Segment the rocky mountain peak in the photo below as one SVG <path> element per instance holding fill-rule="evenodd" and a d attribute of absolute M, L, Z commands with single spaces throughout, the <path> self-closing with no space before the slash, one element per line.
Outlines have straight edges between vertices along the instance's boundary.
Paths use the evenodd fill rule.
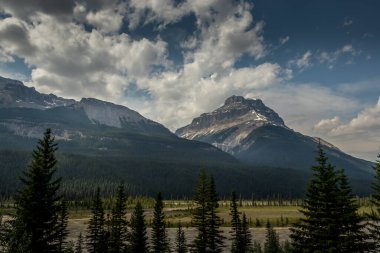
<path fill-rule="evenodd" d="M 229 105 L 238 104 L 242 104 L 247 101 L 246 100 L 243 96 L 238 96 L 234 95 L 226 99 L 224 105 L 228 106 Z"/>
<path fill-rule="evenodd" d="M 213 136 L 212 139 L 215 139 L 211 143 L 227 152 L 239 145 L 243 139 L 247 137 L 251 132 L 260 127 L 268 125 L 278 126 L 287 128 L 283 120 L 275 111 L 268 107 L 259 99 L 251 99 L 233 95 L 226 99 L 224 105 L 212 112 L 202 114 L 198 117 L 193 119 L 192 123 L 184 127 L 177 130 L 175 134 L 185 138 L 199 140 Z"/>
<path fill-rule="evenodd" d="M 36 91 L 34 87 L 27 87 L 21 82 L 17 80 L 7 79 L 9 78 L 0 77 L 0 107 L 10 108 L 13 107 L 17 107 L 41 109 L 43 110 L 56 107 L 71 105 L 77 102 L 71 99 L 66 99 L 59 97 L 53 94 L 43 94 Z"/>

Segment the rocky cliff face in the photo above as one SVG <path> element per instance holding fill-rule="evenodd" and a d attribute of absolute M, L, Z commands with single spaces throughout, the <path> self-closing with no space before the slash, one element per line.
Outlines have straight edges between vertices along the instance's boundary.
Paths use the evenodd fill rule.
<path fill-rule="evenodd" d="M 210 113 L 205 113 L 193 120 L 191 124 L 177 130 L 176 134 L 181 137 L 194 140 L 206 141 L 223 150 L 231 153 L 235 153 L 241 148 L 240 145 L 245 138 L 254 130 L 262 126 L 269 125 L 273 125 L 287 128 L 286 127 L 282 118 L 274 111 L 268 107 L 259 99 L 246 99 L 241 96 L 230 96 L 225 102 L 223 106 Z"/>
<path fill-rule="evenodd" d="M 59 119 L 67 119 L 68 115 L 79 115 L 75 121 L 78 125 L 78 123 L 86 124 L 90 122 L 94 125 L 102 125 L 110 127 L 121 128 L 139 133 L 150 134 L 152 135 L 157 134 L 172 135 L 169 130 L 160 124 L 144 117 L 137 112 L 123 106 L 91 98 L 83 98 L 80 102 L 70 99 L 61 98 L 53 94 L 46 94 L 40 93 L 33 88 L 25 86 L 22 82 L 15 80 L 0 77 L 0 108 L 7 108 L 8 114 L 7 118 L 0 121 L 0 125 L 4 126 L 11 130 L 19 135 L 31 137 L 39 136 L 40 132 L 50 124 L 56 128 L 57 138 L 68 139 L 66 126 L 62 126 L 62 122 L 58 123 Z M 11 108 L 36 109 L 46 111 L 43 115 L 51 118 L 49 124 L 40 120 L 40 124 L 26 114 L 31 112 L 14 111 L 12 117 Z M 66 134 L 60 135 L 61 132 Z M 17 118 L 13 117 L 17 114 Z"/>
<path fill-rule="evenodd" d="M 26 108 L 47 109 L 62 106 L 67 106 L 76 103 L 76 101 L 71 99 L 65 99 L 57 96 L 53 94 L 43 94 L 38 92 L 33 88 L 25 86 L 22 82 L 15 80 L 0 77 L 0 107 L 17 107 Z"/>

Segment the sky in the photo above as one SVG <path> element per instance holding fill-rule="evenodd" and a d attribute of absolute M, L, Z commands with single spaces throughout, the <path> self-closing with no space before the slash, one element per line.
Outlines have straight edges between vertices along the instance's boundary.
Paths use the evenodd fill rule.
<path fill-rule="evenodd" d="M 83 97 L 92 97 L 125 105 L 147 117 L 163 124 L 173 131 L 182 126 L 189 124 L 194 117 L 217 108 L 231 95 L 240 95 L 250 98 L 259 98 L 281 116 L 289 127 L 304 134 L 321 137 L 348 153 L 369 160 L 375 160 L 380 146 L 380 2 L 376 0 L 287 0 L 259 0 L 255 1 L 239 0 L 94 0 L 87 1 L 65 0 L 0 0 L 0 76 L 18 79 L 42 92 L 79 100 Z"/>

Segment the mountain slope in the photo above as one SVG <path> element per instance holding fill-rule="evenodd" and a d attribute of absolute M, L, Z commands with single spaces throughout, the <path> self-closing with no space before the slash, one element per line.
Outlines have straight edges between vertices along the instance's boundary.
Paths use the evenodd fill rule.
<path fill-rule="evenodd" d="M 139 192 L 155 192 L 160 190 L 159 185 L 164 182 L 181 182 L 176 187 L 184 187 L 179 193 L 191 193 L 192 189 L 191 181 L 184 183 L 187 177 L 197 178 L 197 171 L 201 168 L 214 169 L 218 175 L 233 173 L 230 167 L 238 167 L 242 166 L 234 157 L 206 143 L 179 138 L 165 127 L 158 123 L 144 117 L 137 112 L 123 106 L 90 98 L 85 98 L 80 101 L 69 100 L 39 93 L 34 89 L 25 86 L 19 81 L 1 78 L 0 97 L 5 99 L 0 100 L 0 194 L 14 191 L 22 170 L 26 165 L 25 157 L 30 157 L 30 153 L 46 128 L 52 128 L 54 134 L 59 145 L 59 151 L 61 171 L 68 184 L 78 181 L 93 187 L 92 181 L 114 183 L 123 180 L 133 189 L 139 189 Z M 157 182 L 152 182 L 152 175 L 156 175 Z M 13 154 L 9 162 L 7 154 Z M 49 98 L 54 99 L 55 103 L 50 103 Z M 168 191 L 172 191 L 174 187 L 168 187 Z"/>
<path fill-rule="evenodd" d="M 372 179 L 372 163 L 348 155 L 332 145 L 320 139 L 306 136 L 296 132 L 286 126 L 281 118 L 271 109 L 265 106 L 261 100 L 247 99 L 240 96 L 233 96 L 228 98 L 223 106 L 210 113 L 203 114 L 199 117 L 194 119 L 191 124 L 177 130 L 176 134 L 181 137 L 206 142 L 232 154 L 240 160 L 251 165 L 260 166 L 266 166 L 282 168 L 292 168 L 307 171 L 314 163 L 315 151 L 319 142 L 325 149 L 332 163 L 338 167 L 344 168 L 349 176 L 356 179 Z"/>

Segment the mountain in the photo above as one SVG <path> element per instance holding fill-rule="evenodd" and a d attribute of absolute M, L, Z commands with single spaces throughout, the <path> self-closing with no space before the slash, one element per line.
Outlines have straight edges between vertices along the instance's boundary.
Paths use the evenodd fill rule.
<path fill-rule="evenodd" d="M 307 171 L 315 162 L 314 158 L 318 143 L 321 143 L 328 155 L 331 163 L 340 168 L 344 168 L 347 174 L 354 180 L 368 180 L 372 178 L 372 163 L 346 154 L 331 144 L 318 138 L 310 137 L 294 131 L 285 125 L 284 120 L 274 111 L 268 107 L 259 99 L 246 99 L 241 96 L 231 96 L 225 101 L 224 105 L 212 112 L 203 114 L 199 117 L 195 118 L 190 124 L 175 131 L 178 136 L 192 140 L 196 140 L 211 144 L 233 155 L 240 160 L 248 164 L 256 166 L 265 166 L 281 168 L 293 168 L 299 170 Z"/>
<path fill-rule="evenodd" d="M 215 171 L 218 176 L 233 173 L 230 168 L 243 166 L 234 157 L 209 144 L 180 138 L 175 135 L 162 125 L 144 117 L 135 111 L 123 106 L 91 98 L 84 98 L 78 101 L 40 93 L 33 88 L 27 87 L 18 81 L 4 78 L 0 78 L 0 194 L 7 195 L 16 189 L 21 172 L 27 165 L 32 150 L 46 128 L 51 128 L 59 145 L 59 173 L 64 177 L 67 188 L 70 194 L 81 194 L 86 186 L 89 192 L 97 184 L 113 185 L 122 180 L 135 192 L 154 194 L 161 190 L 166 190 L 171 193 L 186 194 L 190 193 L 197 177 L 197 171 L 202 168 Z M 80 181 L 81 189 L 73 191 Z"/>
<path fill-rule="evenodd" d="M 27 108 L 46 109 L 60 106 L 64 106 L 74 104 L 75 100 L 70 99 L 66 99 L 58 97 L 53 94 L 42 94 L 38 92 L 33 88 L 25 86 L 22 82 L 15 80 L 0 77 L 0 108 L 7 108 L 18 107 Z"/>
<path fill-rule="evenodd" d="M 153 196 L 159 191 L 163 191 L 165 195 L 175 197 L 192 196 L 194 186 L 197 182 L 200 169 L 205 169 L 214 176 L 221 196 L 229 196 L 232 190 L 239 192 L 242 196 L 262 198 L 279 194 L 285 197 L 301 197 L 308 181 L 309 171 L 292 168 L 282 169 L 276 164 L 272 166 L 250 164 L 246 162 L 253 150 L 240 148 L 231 139 L 219 148 L 204 141 L 200 136 L 207 136 L 212 130 L 216 133 L 225 132 L 219 135 L 219 139 L 210 143 L 220 143 L 234 132 L 236 116 L 240 119 L 239 127 L 247 136 L 237 143 L 248 143 L 258 136 L 270 136 L 266 134 L 250 136 L 254 133 L 247 126 L 255 122 L 255 131 L 262 131 L 269 127 L 273 127 L 293 133 L 276 113 L 268 108 L 260 101 L 249 101 L 239 97 L 230 98 L 225 108 L 218 113 L 204 115 L 193 125 L 200 125 L 192 131 L 193 137 L 202 141 L 188 139 L 179 137 L 162 125 L 147 118 L 127 107 L 91 98 L 84 98 L 79 101 L 59 97 L 53 94 L 42 94 L 18 81 L 0 77 L 0 197 L 8 197 L 16 191 L 20 184 L 19 178 L 30 161 L 32 151 L 46 128 L 51 128 L 58 143 L 58 175 L 63 177 L 63 192 L 67 198 L 87 197 L 92 195 L 96 186 L 100 186 L 105 194 L 112 194 L 120 182 L 124 182 L 130 194 L 145 194 Z M 369 190 L 368 180 L 364 181 L 359 178 L 355 183 L 357 193 L 367 194 Z M 196 135 L 197 130 L 208 129 L 203 135 Z M 269 129 L 269 133 L 284 136 L 280 131 L 273 131 Z M 257 108 L 253 114 L 251 107 Z M 263 152 L 267 154 L 265 148 L 260 148 Z M 217 121 L 221 123 L 216 127 Z M 221 148 L 231 153 L 224 152 Z"/>

